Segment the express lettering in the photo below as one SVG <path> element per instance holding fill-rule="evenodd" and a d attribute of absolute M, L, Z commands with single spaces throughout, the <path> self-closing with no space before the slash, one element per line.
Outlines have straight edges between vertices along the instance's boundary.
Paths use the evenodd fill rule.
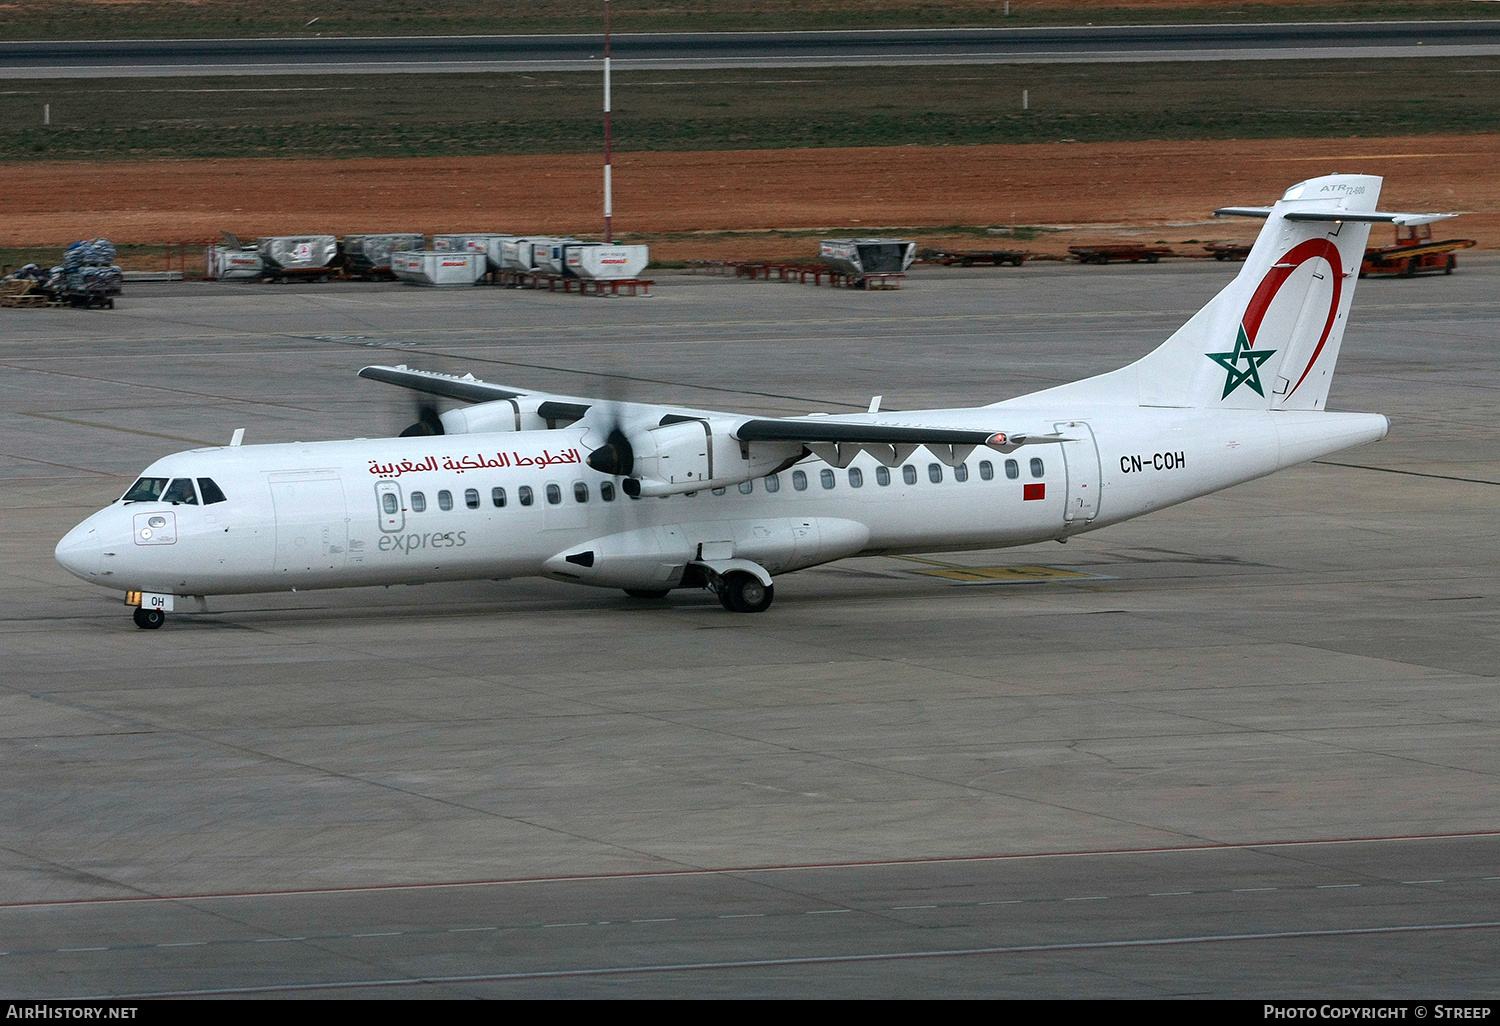
<path fill-rule="evenodd" d="M 436 533 L 414 533 L 402 535 L 382 535 L 379 540 L 378 547 L 380 551 L 399 551 L 409 555 L 425 549 L 444 549 L 464 546 L 466 542 L 466 531 L 455 531 Z"/>
<path fill-rule="evenodd" d="M 1119 459 L 1121 473 L 1137 473 L 1143 471 L 1148 466 L 1158 471 L 1180 469 L 1185 466 L 1185 453 L 1181 451 L 1173 452 L 1155 453 L 1148 457 L 1143 455 L 1127 456 L 1122 455 Z"/>

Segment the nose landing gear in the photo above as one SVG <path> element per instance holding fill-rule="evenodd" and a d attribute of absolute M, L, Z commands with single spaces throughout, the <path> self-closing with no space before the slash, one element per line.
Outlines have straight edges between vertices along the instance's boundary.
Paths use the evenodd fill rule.
<path fill-rule="evenodd" d="M 134 624 L 139 628 L 150 630 L 158 629 L 164 624 L 165 614 L 162 610 L 154 608 L 135 608 L 133 615 Z"/>

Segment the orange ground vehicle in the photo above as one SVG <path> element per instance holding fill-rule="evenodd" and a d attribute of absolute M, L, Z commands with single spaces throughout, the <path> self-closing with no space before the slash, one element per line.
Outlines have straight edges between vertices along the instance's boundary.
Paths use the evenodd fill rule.
<path fill-rule="evenodd" d="M 1396 225 L 1396 243 L 1389 246 L 1367 248 L 1360 270 L 1360 277 L 1375 274 L 1413 276 L 1419 273 L 1435 271 L 1451 274 L 1456 265 L 1456 250 L 1476 246 L 1476 240 L 1454 239 L 1432 242 L 1430 224 L 1412 226 Z"/>

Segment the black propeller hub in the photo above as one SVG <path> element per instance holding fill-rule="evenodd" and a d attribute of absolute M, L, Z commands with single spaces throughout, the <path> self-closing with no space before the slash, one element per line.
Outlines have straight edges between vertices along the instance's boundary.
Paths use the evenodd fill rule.
<path fill-rule="evenodd" d="M 617 426 L 608 435 L 603 445 L 591 452 L 585 461 L 589 467 L 601 473 L 617 476 L 627 477 L 632 474 L 635 460 L 630 440 Z"/>

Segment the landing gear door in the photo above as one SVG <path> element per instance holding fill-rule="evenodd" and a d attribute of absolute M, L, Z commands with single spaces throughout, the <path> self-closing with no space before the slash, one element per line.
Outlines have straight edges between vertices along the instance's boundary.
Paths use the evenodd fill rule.
<path fill-rule="evenodd" d="M 1083 421 L 1057 422 L 1054 429 L 1068 441 L 1060 442 L 1065 464 L 1067 501 L 1064 514 L 1065 523 L 1088 523 L 1097 516 L 1101 483 L 1101 468 L 1096 441 L 1090 427 Z"/>
<path fill-rule="evenodd" d="M 404 503 L 400 487 L 397 483 L 389 481 L 380 481 L 375 486 L 377 506 L 381 531 L 388 533 L 404 530 Z"/>

